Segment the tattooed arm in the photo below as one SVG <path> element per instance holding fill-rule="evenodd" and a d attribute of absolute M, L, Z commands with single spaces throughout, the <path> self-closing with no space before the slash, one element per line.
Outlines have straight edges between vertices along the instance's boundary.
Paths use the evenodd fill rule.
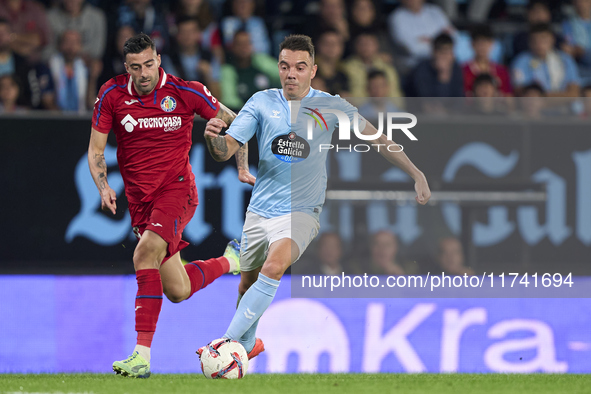
<path fill-rule="evenodd" d="M 252 187 L 257 179 L 249 172 L 248 159 L 248 144 L 244 144 L 235 154 L 237 163 L 239 180 L 244 183 L 249 183 Z"/>
<path fill-rule="evenodd" d="M 227 135 L 223 136 L 219 135 L 223 127 L 229 127 L 237 115 L 220 102 L 220 109 L 216 117 L 208 122 L 205 132 L 205 137 L 209 152 L 216 161 L 226 161 L 235 153 L 239 175 L 239 180 L 244 183 L 254 185 L 256 178 L 250 174 L 248 163 L 248 144 L 245 144 L 240 147 L 239 143 L 233 138 Z"/>
<path fill-rule="evenodd" d="M 109 211 L 115 214 L 116 212 L 116 192 L 109 187 L 107 180 L 107 168 L 104 155 L 104 152 L 107 142 L 108 135 L 100 132 L 92 128 L 88 152 L 88 161 L 91 174 L 101 196 L 101 208 L 105 211 Z"/>

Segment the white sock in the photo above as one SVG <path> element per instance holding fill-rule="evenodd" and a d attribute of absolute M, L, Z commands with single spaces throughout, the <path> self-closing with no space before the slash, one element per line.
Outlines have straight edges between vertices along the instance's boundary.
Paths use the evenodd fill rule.
<path fill-rule="evenodd" d="M 146 361 L 150 362 L 150 347 L 148 347 L 140 345 L 136 345 L 134 349 L 134 353 L 135 352 L 137 351 Z"/>
<path fill-rule="evenodd" d="M 238 266 L 236 261 L 233 258 L 227 257 L 226 258 L 229 264 L 229 273 L 232 273 L 237 270 Z"/>

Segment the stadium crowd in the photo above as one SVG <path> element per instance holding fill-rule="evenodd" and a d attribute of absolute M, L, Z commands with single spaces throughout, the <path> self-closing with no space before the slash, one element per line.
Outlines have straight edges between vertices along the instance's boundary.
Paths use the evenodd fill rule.
<path fill-rule="evenodd" d="M 475 271 L 471 268 L 465 258 L 463 245 L 458 238 L 451 236 L 441 237 L 437 242 L 436 250 L 416 255 L 409 255 L 401 252 L 397 236 L 389 230 L 382 229 L 352 244 L 343 241 L 338 233 L 332 232 L 324 232 L 317 237 L 303 256 L 301 264 L 292 269 L 291 273 L 302 274 L 329 275 L 340 275 L 344 273 L 348 275 L 424 275 L 428 273 L 437 274 L 443 272 L 449 275 L 474 275 Z"/>
<path fill-rule="evenodd" d="M 84 113 L 92 109 L 98 89 L 110 78 L 124 72 L 122 46 L 127 38 L 140 31 L 147 33 L 156 41 L 164 70 L 187 80 L 197 80 L 207 85 L 214 95 L 234 110 L 239 110 L 248 98 L 258 90 L 280 86 L 276 65 L 278 44 L 288 33 L 310 34 L 316 46 L 318 71 L 312 87 L 349 97 L 573 97 L 589 95 L 591 78 L 591 0 L 554 1 L 550 0 L 411 0 L 287 0 L 277 1 L 235 0 L 177 0 L 170 3 L 162 0 L 42 0 L 0 0 L 0 113 L 10 113 L 41 109 Z"/>

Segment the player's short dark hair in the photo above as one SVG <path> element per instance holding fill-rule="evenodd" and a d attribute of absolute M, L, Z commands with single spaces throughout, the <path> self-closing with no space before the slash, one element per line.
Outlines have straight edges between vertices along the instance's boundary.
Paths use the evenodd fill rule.
<path fill-rule="evenodd" d="M 522 95 L 526 95 L 524 94 L 528 91 L 534 90 L 540 93 L 540 95 L 545 96 L 546 93 L 543 87 L 538 83 L 532 83 L 527 85 L 522 88 Z"/>
<path fill-rule="evenodd" d="M 582 86 L 580 89 L 581 94 L 582 96 L 585 92 L 590 91 L 591 91 L 591 84 L 589 84 Z"/>
<path fill-rule="evenodd" d="M 548 33 L 553 36 L 554 35 L 554 31 L 552 29 L 551 25 L 548 23 L 538 23 L 540 24 L 535 24 L 530 27 L 529 31 L 529 35 L 530 37 L 534 34 L 544 33 Z"/>
<path fill-rule="evenodd" d="M 387 78 L 386 74 L 381 70 L 374 69 L 370 69 L 372 70 L 368 71 L 367 78 L 368 81 L 372 80 L 372 79 L 380 77 Z"/>
<path fill-rule="evenodd" d="M 474 80 L 472 88 L 472 91 L 475 92 L 478 86 L 485 84 L 490 84 L 492 85 L 496 88 L 497 83 L 496 82 L 492 75 L 491 75 L 487 73 L 482 73 L 477 76 Z"/>
<path fill-rule="evenodd" d="M 313 59 L 315 55 L 315 51 L 314 46 L 310 37 L 306 35 L 293 34 L 286 37 L 280 45 L 280 52 L 285 49 L 293 51 L 305 51 L 309 53 L 311 58 Z"/>
<path fill-rule="evenodd" d="M 126 41 L 124 45 L 123 52 L 124 58 L 128 53 L 136 54 L 140 53 L 149 48 L 155 51 L 155 44 L 151 38 L 146 34 L 142 32 L 130 38 Z"/>
<path fill-rule="evenodd" d="M 9 26 L 10 28 L 11 26 L 11 24 L 9 20 L 3 17 L 0 17 L 0 25 L 3 24 L 5 24 Z"/>
<path fill-rule="evenodd" d="M 446 33 L 442 33 L 435 37 L 433 41 L 433 49 L 436 51 L 442 49 L 446 46 L 453 46 L 454 42 L 453 43 L 453 39 L 450 34 Z"/>
<path fill-rule="evenodd" d="M 490 40 L 494 39 L 494 36 L 492 30 L 488 25 L 483 24 L 479 24 L 471 28 L 471 37 L 472 41 L 474 41 L 478 39 L 485 39 Z"/>

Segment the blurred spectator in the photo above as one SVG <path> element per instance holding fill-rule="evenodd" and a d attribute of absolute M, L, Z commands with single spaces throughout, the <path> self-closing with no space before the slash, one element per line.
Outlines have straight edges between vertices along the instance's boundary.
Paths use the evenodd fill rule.
<path fill-rule="evenodd" d="M 532 26 L 540 24 L 550 24 L 552 21 L 552 15 L 548 1 L 544 0 L 530 0 L 527 7 L 527 26 L 525 30 L 516 34 L 513 39 L 513 58 L 514 58 L 521 53 L 529 50 L 529 31 Z M 555 45 L 556 49 L 561 49 L 568 52 L 570 51 L 562 35 L 553 31 L 555 39 Z"/>
<path fill-rule="evenodd" d="M 404 65 L 408 70 L 417 65 L 420 61 L 429 57 L 431 53 L 431 41 L 442 32 L 452 34 L 455 30 L 445 13 L 437 6 L 432 4 L 425 4 L 425 0 L 401 0 L 402 5 L 395 10 L 389 17 L 388 21 L 390 34 L 393 41 L 403 49 L 406 53 L 404 60 Z"/>
<path fill-rule="evenodd" d="M 383 71 L 387 77 L 389 90 L 387 94 L 391 97 L 402 97 L 398 75 L 395 68 L 390 64 L 386 63 L 380 55 L 378 40 L 376 36 L 370 33 L 363 33 L 356 38 L 355 45 L 355 51 L 352 57 L 344 62 L 343 66 L 349 80 L 350 86 L 350 92 L 353 97 L 366 97 L 367 93 L 367 72 L 374 69 Z"/>
<path fill-rule="evenodd" d="M 11 39 L 12 31 L 9 23 L 6 19 L 0 18 L 0 75 L 10 75 L 14 74 L 22 84 L 20 90 L 19 105 L 35 109 L 56 109 L 53 82 L 48 67 L 41 63 L 33 63 L 11 50 Z"/>
<path fill-rule="evenodd" d="M 463 3 L 468 3 L 466 11 L 466 19 L 471 22 L 485 22 L 495 1 L 496 0 L 468 0 Z M 454 21 L 459 19 L 459 15 L 460 1 L 456 0 L 439 0 L 437 1 L 449 18 Z"/>
<path fill-rule="evenodd" d="M 574 56 L 577 61 L 586 66 L 591 66 L 591 0 L 573 0 L 575 15 L 563 22 L 562 27 L 563 33 L 569 45 L 573 47 L 572 55 Z"/>
<path fill-rule="evenodd" d="M 474 59 L 463 66 L 464 88 L 466 95 L 471 95 L 473 90 L 473 84 L 476 77 L 483 73 L 488 74 L 494 78 L 499 91 L 504 95 L 508 96 L 512 94 L 512 89 L 510 83 L 509 73 L 505 66 L 493 62 L 489 60 L 489 55 L 494 42 L 493 32 L 488 25 L 482 25 L 477 27 L 472 31 L 471 38 L 475 55 Z"/>
<path fill-rule="evenodd" d="M 521 54 L 513 61 L 512 66 L 513 85 L 516 92 L 520 92 L 524 86 L 537 82 L 547 93 L 548 97 L 578 97 L 580 83 L 578 71 L 575 62 L 571 56 L 563 52 L 554 49 L 554 36 L 550 26 L 546 24 L 534 25 L 530 31 L 530 50 Z"/>
<path fill-rule="evenodd" d="M 361 33 L 371 33 L 377 36 L 380 46 L 380 52 L 387 53 L 393 52 L 392 51 L 390 39 L 387 33 L 387 26 L 381 14 L 378 14 L 374 0 L 354 0 L 351 7 L 350 18 L 350 42 L 353 42 Z"/>
<path fill-rule="evenodd" d="M 18 101 L 21 89 L 16 77 L 13 75 L 8 74 L 0 77 L 0 114 L 17 113 L 21 113 L 26 112 L 26 108 L 18 105 Z"/>
<path fill-rule="evenodd" d="M 80 33 L 74 30 L 66 30 L 59 38 L 58 45 L 59 53 L 52 55 L 49 61 L 49 66 L 56 86 L 57 100 L 58 107 L 62 110 L 69 111 L 83 112 L 92 107 L 97 93 L 96 86 L 96 82 L 98 75 L 91 75 L 86 65 L 81 56 L 82 50 L 82 39 Z"/>
<path fill-rule="evenodd" d="M 343 253 L 341 237 L 335 233 L 327 232 L 321 234 L 318 238 L 316 247 L 317 255 L 317 261 L 313 262 L 318 265 L 314 271 L 319 272 L 324 275 L 341 275 L 344 271 L 341 261 Z"/>
<path fill-rule="evenodd" d="M 336 30 L 343 38 L 344 42 L 349 41 L 350 37 L 349 24 L 346 15 L 346 9 L 344 0 L 320 0 L 319 11 L 317 15 L 309 19 L 305 31 L 316 43 L 320 34 L 327 30 Z"/>
<path fill-rule="evenodd" d="M 103 71 L 99 79 L 97 86 L 101 86 L 110 79 L 116 76 L 127 72 L 124 65 L 125 61 L 123 51 L 124 43 L 130 38 L 136 34 L 136 32 L 130 25 L 125 25 L 118 28 L 113 45 L 110 46 L 110 50 L 105 57 Z"/>
<path fill-rule="evenodd" d="M 132 26 L 135 31 L 145 33 L 149 35 L 155 43 L 158 53 L 162 53 L 168 49 L 169 41 L 167 25 L 164 15 L 161 9 L 154 6 L 150 0 L 126 0 L 124 4 L 120 6 L 116 15 L 117 19 L 116 28 L 126 25 Z"/>
<path fill-rule="evenodd" d="M 90 66 L 89 60 L 101 60 L 104 54 L 107 36 L 106 16 L 102 10 L 87 3 L 83 0 L 61 0 L 58 5 L 48 11 L 47 17 L 53 33 L 53 39 L 46 49 L 47 58 L 56 52 L 57 48 L 55 38 L 60 37 L 65 30 L 75 30 L 79 32 L 83 41 L 83 47 L 82 54 Z"/>
<path fill-rule="evenodd" d="M 387 75 L 383 71 L 377 70 L 373 70 L 368 73 L 367 90 L 367 95 L 369 98 L 364 104 L 359 107 L 359 114 L 377 126 L 375 122 L 379 120 L 379 113 L 395 112 L 399 112 L 399 108 L 394 104 L 392 99 L 389 98 Z"/>
<path fill-rule="evenodd" d="M 370 266 L 365 268 L 367 268 L 367 274 L 382 275 L 405 275 L 405 269 L 397 262 L 398 246 L 398 241 L 396 235 L 389 231 L 383 230 L 375 233 L 371 238 L 370 251 Z"/>
<path fill-rule="evenodd" d="M 446 274 L 461 276 L 465 274 L 470 275 L 474 275 L 474 271 L 465 265 L 464 256 L 461 242 L 456 238 L 450 237 L 441 239 L 438 246 L 439 247 L 437 259 L 440 267 Z"/>
<path fill-rule="evenodd" d="M 433 40 L 433 51 L 431 59 L 423 60 L 415 69 L 409 77 L 408 96 L 415 97 L 464 97 L 464 86 L 462 70 L 455 60 L 453 49 L 453 41 L 450 35 L 446 33 L 442 33 Z"/>
<path fill-rule="evenodd" d="M 271 44 L 267 29 L 263 19 L 257 16 L 254 16 L 255 4 L 254 0 L 232 0 L 232 15 L 222 18 L 221 23 L 221 30 L 226 47 L 230 47 L 235 33 L 239 30 L 246 30 L 250 35 L 255 53 L 260 53 L 271 54 Z"/>
<path fill-rule="evenodd" d="M 206 85 L 211 92 L 215 97 L 219 97 L 220 63 L 207 51 L 201 50 L 199 44 L 201 36 L 197 20 L 193 18 L 188 17 L 178 20 L 177 25 L 178 29 L 176 37 L 176 48 L 168 55 L 162 55 L 162 66 L 165 71 L 188 81 L 198 81 Z"/>
<path fill-rule="evenodd" d="M 318 76 L 318 74 L 316 74 L 316 76 L 312 79 L 311 84 L 312 89 L 320 90 L 325 92 L 329 92 L 326 82 L 323 78 Z"/>
<path fill-rule="evenodd" d="M 474 80 L 472 86 L 472 96 L 479 98 L 488 98 L 497 97 L 499 94 L 497 87 L 495 78 L 491 75 L 486 73 L 480 73 Z"/>
<path fill-rule="evenodd" d="M 221 71 L 221 94 L 220 99 L 225 105 L 234 110 L 238 111 L 251 96 L 258 91 L 270 88 L 281 86 L 278 71 L 277 60 L 263 53 L 254 53 L 250 37 L 247 31 L 241 30 L 236 33 L 233 40 L 227 64 L 223 65 Z"/>
<path fill-rule="evenodd" d="M 509 101 L 512 98 L 504 97 L 499 97 L 503 95 L 499 91 L 497 85 L 497 80 L 492 75 L 483 73 L 477 76 L 474 81 L 472 95 L 476 99 L 474 105 L 477 114 L 482 115 L 495 115 L 507 114 L 509 109 Z"/>
<path fill-rule="evenodd" d="M 327 30 L 320 35 L 316 44 L 316 48 L 315 61 L 318 67 L 315 79 L 321 78 L 325 83 L 327 93 L 338 94 L 342 96 L 348 96 L 350 87 L 348 77 L 343 71 L 342 59 L 344 51 L 344 42 L 342 36 L 335 30 Z"/>
<path fill-rule="evenodd" d="M 22 56 L 27 57 L 31 56 L 35 60 L 39 60 L 40 51 L 51 41 L 51 30 L 46 15 L 44 7 L 39 3 L 32 0 L 0 0 L 0 17 L 8 20 L 12 27 L 13 33 L 11 37 L 11 47 L 14 52 Z"/>
<path fill-rule="evenodd" d="M 543 113 L 544 106 L 544 102 L 543 98 L 547 96 L 543 88 L 537 83 L 532 83 L 522 88 L 521 92 L 522 96 L 519 100 L 523 112 L 527 118 L 534 119 L 538 119 L 542 117 Z"/>
<path fill-rule="evenodd" d="M 172 36 L 177 35 L 177 20 L 187 17 L 196 18 L 201 30 L 201 36 L 200 47 L 204 50 L 211 52 L 221 64 L 224 62 L 224 53 L 222 43 L 221 33 L 218 25 L 212 12 L 210 3 L 206 0 L 178 0 L 172 7 L 173 12 L 168 17 L 169 30 Z"/>

